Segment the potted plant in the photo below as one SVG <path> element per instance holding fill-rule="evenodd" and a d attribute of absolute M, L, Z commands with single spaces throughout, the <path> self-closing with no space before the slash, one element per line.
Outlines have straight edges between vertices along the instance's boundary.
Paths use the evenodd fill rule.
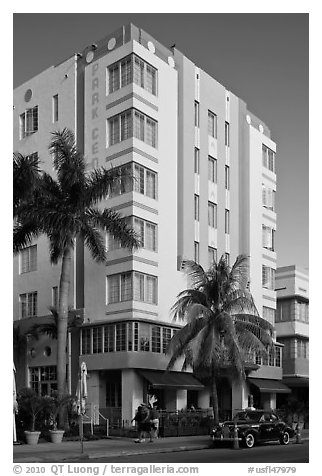
<path fill-rule="evenodd" d="M 44 398 L 35 393 L 31 388 L 25 388 L 20 391 L 17 398 L 18 402 L 18 412 L 23 421 L 25 425 L 29 427 L 29 430 L 25 430 L 24 432 L 27 444 L 33 445 L 37 444 L 40 436 L 40 431 L 36 431 L 36 425 L 37 419 L 43 410 L 45 406 Z"/>
<path fill-rule="evenodd" d="M 49 430 L 50 438 L 51 438 L 51 442 L 56 443 L 61 443 L 64 434 L 64 430 L 58 428 L 58 416 L 63 408 L 65 408 L 74 400 L 70 395 L 66 395 L 59 397 L 56 393 L 49 397 L 45 397 L 48 403 L 48 409 L 50 416 L 50 421 L 52 425 L 52 429 Z"/>

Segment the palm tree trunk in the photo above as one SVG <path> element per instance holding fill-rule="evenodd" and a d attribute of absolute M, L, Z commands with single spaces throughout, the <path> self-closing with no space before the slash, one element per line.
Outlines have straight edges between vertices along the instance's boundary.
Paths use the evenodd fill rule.
<path fill-rule="evenodd" d="M 218 396 L 217 391 L 216 378 L 214 368 L 212 369 L 211 382 L 211 389 L 212 403 L 214 420 L 214 424 L 218 426 L 219 420 L 219 415 Z"/>
<path fill-rule="evenodd" d="M 67 336 L 68 314 L 69 289 L 70 283 L 71 267 L 72 251 L 70 247 L 68 247 L 64 250 L 60 279 L 58 312 L 57 335 L 57 383 L 58 397 L 62 397 L 66 392 L 66 342 Z"/>

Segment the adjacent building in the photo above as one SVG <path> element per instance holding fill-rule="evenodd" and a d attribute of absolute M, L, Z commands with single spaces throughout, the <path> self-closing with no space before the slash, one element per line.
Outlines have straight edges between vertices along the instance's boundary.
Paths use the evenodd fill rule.
<path fill-rule="evenodd" d="M 292 266 L 278 267 L 276 274 L 277 307 L 276 322 L 276 329 L 278 341 L 283 344 L 283 381 L 292 391 L 292 399 L 301 404 L 302 408 L 297 408 L 308 417 L 309 399 L 309 278 L 308 271 L 292 264 Z M 281 395 L 278 402 L 281 407 L 287 401 Z"/>
<path fill-rule="evenodd" d="M 47 151 L 51 131 L 67 127 L 75 131 L 78 146 L 85 154 L 89 170 L 100 166 L 127 167 L 135 177 L 133 184 L 120 183 L 118 189 L 101 204 L 128 216 L 141 238 L 144 247 L 133 253 L 121 248 L 110 235 L 105 237 L 110 259 L 106 266 L 94 263 L 87 250 L 77 243 L 74 252 L 70 305 L 83 319 L 82 327 L 71 331 L 68 343 L 68 383 L 70 391 L 74 392 L 78 377 L 79 362 L 85 361 L 88 369 L 89 401 L 110 417 L 114 415 L 126 422 L 130 421 L 138 404 L 152 391 L 157 394 L 160 406 L 169 410 L 181 409 L 191 404 L 207 409 L 210 405 L 209 390 L 189 373 L 180 372 L 180 365 L 170 374 L 164 374 L 168 359 L 164 350 L 181 323 L 173 322 L 169 311 L 178 293 L 187 286 L 181 268 L 183 259 L 193 259 L 205 267 L 224 253 L 231 265 L 240 252 L 250 256 L 250 287 L 260 314 L 274 325 L 276 309 L 275 275 L 276 265 L 275 239 L 276 225 L 275 197 L 276 189 L 275 159 L 276 146 L 266 125 L 249 111 L 245 103 L 177 50 L 162 45 L 143 30 L 131 24 L 121 28 L 56 66 L 52 67 L 18 87 L 14 93 L 14 150 L 26 154 L 38 154 L 41 168 L 52 173 L 52 159 Z M 25 249 L 14 261 L 14 319 L 22 324 L 49 315 L 48 307 L 58 301 L 59 266 L 51 266 L 45 237 Z M 267 362 L 256 356 L 249 356 L 249 378 L 242 386 L 225 378 L 220 385 L 221 408 L 229 412 L 247 406 L 250 395 L 254 395 L 257 406 L 276 407 L 276 394 L 290 391 L 282 382 L 281 346 L 277 343 Z M 23 367 L 17 374 L 20 385 L 27 384 L 44 394 L 55 388 L 55 343 L 43 337 L 38 341 L 29 340 L 27 355 Z"/>

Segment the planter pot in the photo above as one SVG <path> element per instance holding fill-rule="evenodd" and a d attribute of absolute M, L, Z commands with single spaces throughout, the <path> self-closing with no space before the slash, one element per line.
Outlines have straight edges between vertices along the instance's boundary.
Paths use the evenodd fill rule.
<path fill-rule="evenodd" d="M 25 435 L 27 444 L 32 445 L 36 445 L 38 442 L 40 434 L 40 431 L 25 431 L 24 433 Z"/>
<path fill-rule="evenodd" d="M 53 443 L 61 443 L 64 434 L 64 430 L 49 430 L 49 432 L 52 444 Z"/>

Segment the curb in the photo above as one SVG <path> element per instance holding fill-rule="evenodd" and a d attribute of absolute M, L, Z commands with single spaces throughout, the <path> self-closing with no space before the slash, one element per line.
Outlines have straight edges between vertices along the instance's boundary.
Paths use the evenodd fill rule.
<path fill-rule="evenodd" d="M 209 444 L 200 444 L 198 445 L 189 445 L 172 448 L 171 447 L 147 448 L 140 450 L 139 449 L 133 450 L 114 451 L 109 452 L 108 450 L 92 452 L 93 453 L 75 454 L 65 455 L 60 458 L 59 456 L 55 455 L 55 462 L 60 462 L 64 463 L 77 461 L 84 460 L 89 461 L 87 460 L 102 458 L 106 457 L 110 458 L 114 458 L 126 456 L 131 456 L 149 454 L 154 454 L 176 452 L 191 451 L 204 449 L 208 449 L 210 448 Z M 51 458 L 47 457 L 25 457 L 20 458 L 17 454 L 17 459 L 21 460 L 13 462 L 28 463 L 49 463 L 53 462 Z"/>
<path fill-rule="evenodd" d="M 205 449 L 212 449 L 211 443 L 209 444 L 201 444 L 189 445 L 174 447 L 162 447 L 156 448 L 156 447 L 128 450 L 110 452 L 107 450 L 81 454 L 80 453 L 76 454 L 64 455 L 60 458 L 59 456 L 55 455 L 55 462 L 60 462 L 65 463 L 79 461 L 83 460 L 88 461 L 93 459 L 104 458 L 104 457 L 111 458 L 149 454 L 154 454 L 178 452 L 202 450 Z M 28 463 L 53 463 L 52 459 L 48 457 L 25 457 L 19 458 L 19 455 L 15 455 L 21 460 L 13 462 Z M 302 443 L 310 441 L 308 437 L 306 438 L 302 438 Z M 290 443 L 295 446 L 295 440 Z"/>
<path fill-rule="evenodd" d="M 164 448 L 154 448 L 143 450 L 126 451 L 111 453 L 95 453 L 88 455 L 88 459 L 92 459 L 104 457 L 111 457 L 130 456 L 137 455 L 152 454 L 176 452 L 191 451 L 206 449 L 212 448 L 208 445 L 202 444 L 204 445 L 199 445 L 181 446 L 173 448 L 166 447 Z"/>

